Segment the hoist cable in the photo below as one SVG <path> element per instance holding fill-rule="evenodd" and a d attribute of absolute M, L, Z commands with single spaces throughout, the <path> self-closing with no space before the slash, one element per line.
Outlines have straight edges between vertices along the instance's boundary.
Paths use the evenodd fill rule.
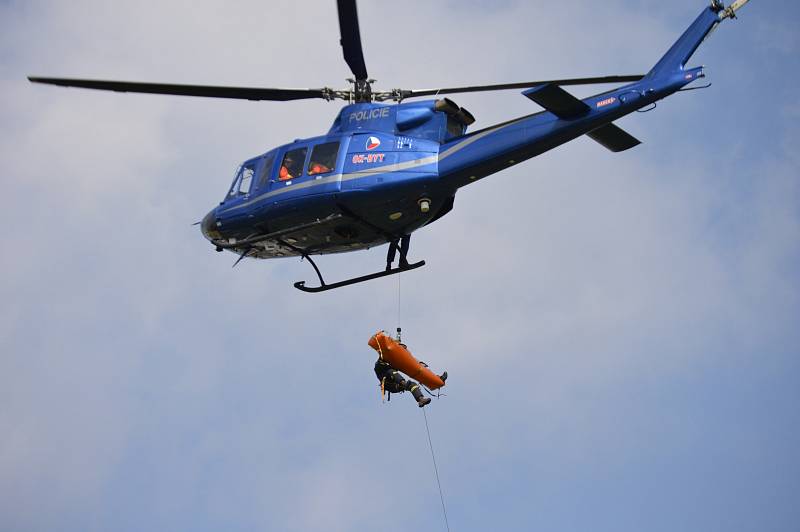
<path fill-rule="evenodd" d="M 402 274 L 398 274 L 397 277 L 397 323 L 396 325 L 399 329 L 401 326 L 401 278 Z"/>
<path fill-rule="evenodd" d="M 447 531 L 450 532 L 449 524 L 446 511 L 438 470 L 433 447 L 431 439 L 429 427 L 425 410 L 425 408 L 421 408 L 425 421 L 425 423 L 431 454 L 435 472 L 436 479 L 439 491 L 442 508 Z"/>

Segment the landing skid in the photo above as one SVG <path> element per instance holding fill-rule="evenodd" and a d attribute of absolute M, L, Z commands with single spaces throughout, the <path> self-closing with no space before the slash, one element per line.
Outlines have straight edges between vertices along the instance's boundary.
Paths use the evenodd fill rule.
<path fill-rule="evenodd" d="M 424 260 L 414 263 L 408 263 L 406 258 L 410 243 L 410 235 L 405 235 L 400 241 L 399 247 L 397 240 L 390 241 L 386 269 L 382 271 L 349 279 L 331 284 L 326 284 L 319 269 L 313 260 L 307 254 L 303 254 L 303 258 L 307 259 L 314 269 L 320 281 L 320 286 L 312 287 L 305 286 L 306 281 L 299 281 L 294 283 L 294 287 L 305 292 L 314 293 L 326 291 L 379 278 L 397 274 L 424 266 L 425 262 Z M 392 265 L 399 248 L 400 256 L 399 266 L 393 268 Z"/>
<path fill-rule="evenodd" d="M 415 269 L 425 265 L 425 260 L 414 263 L 358 277 L 330 284 L 325 283 L 316 265 L 312 262 L 310 258 L 306 257 L 314 266 L 320 280 L 320 286 L 312 287 L 305 287 L 305 281 L 299 281 L 294 283 L 294 287 L 304 292 L 315 293 L 329 290 L 388 276 Z"/>

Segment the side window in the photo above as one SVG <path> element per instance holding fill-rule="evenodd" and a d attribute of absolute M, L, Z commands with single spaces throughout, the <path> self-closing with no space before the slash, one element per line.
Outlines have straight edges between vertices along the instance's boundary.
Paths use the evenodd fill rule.
<path fill-rule="evenodd" d="M 332 171 L 336 168 L 337 157 L 339 149 L 339 142 L 337 141 L 317 145 L 313 148 L 307 170 L 308 175 L 313 175 L 327 173 Z"/>
<path fill-rule="evenodd" d="M 293 150 L 287 152 L 284 157 L 280 168 L 278 178 L 282 181 L 293 179 L 302 175 L 303 167 L 307 151 L 308 148 L 304 147 Z"/>
<path fill-rule="evenodd" d="M 275 156 L 274 152 L 268 154 L 264 157 L 264 161 L 262 167 L 261 174 L 258 181 L 257 188 L 260 189 L 264 187 L 268 181 L 271 174 L 272 169 L 274 162 Z"/>

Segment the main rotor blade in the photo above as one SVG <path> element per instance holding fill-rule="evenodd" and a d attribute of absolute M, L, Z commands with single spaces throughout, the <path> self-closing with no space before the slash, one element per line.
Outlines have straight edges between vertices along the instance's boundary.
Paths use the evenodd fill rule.
<path fill-rule="evenodd" d="M 338 12 L 341 38 L 340 42 L 345 60 L 357 80 L 366 80 L 368 76 L 364 59 L 360 35 L 356 4 L 356 0 L 337 0 Z"/>
<path fill-rule="evenodd" d="M 401 91 L 403 99 L 404 98 L 460 93 L 489 91 L 513 89 L 527 88 L 544 84 L 567 85 L 575 85 L 598 84 L 632 82 L 638 81 L 644 77 L 644 75 L 626 75 L 622 76 L 613 76 L 582 78 L 577 78 L 554 80 L 546 80 L 499 84 L 433 89 L 411 90 L 405 90 Z"/>
<path fill-rule="evenodd" d="M 302 89 L 230 87 L 215 86 L 150 83 L 62 78 L 28 77 L 30 82 L 49 84 L 70 87 L 76 87 L 119 92 L 127 92 L 220 98 L 242 99 L 255 101 L 262 100 L 286 101 L 293 100 L 319 98 L 330 99 L 330 91 L 326 89 Z"/>

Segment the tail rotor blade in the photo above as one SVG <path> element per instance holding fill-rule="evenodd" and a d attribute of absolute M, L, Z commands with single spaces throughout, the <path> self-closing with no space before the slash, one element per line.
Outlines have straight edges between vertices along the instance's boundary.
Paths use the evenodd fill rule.
<path fill-rule="evenodd" d="M 742 8 L 745 4 L 749 2 L 749 0 L 737 0 L 732 4 L 723 10 L 722 19 L 729 18 L 733 19 L 737 18 L 735 12 Z"/>

